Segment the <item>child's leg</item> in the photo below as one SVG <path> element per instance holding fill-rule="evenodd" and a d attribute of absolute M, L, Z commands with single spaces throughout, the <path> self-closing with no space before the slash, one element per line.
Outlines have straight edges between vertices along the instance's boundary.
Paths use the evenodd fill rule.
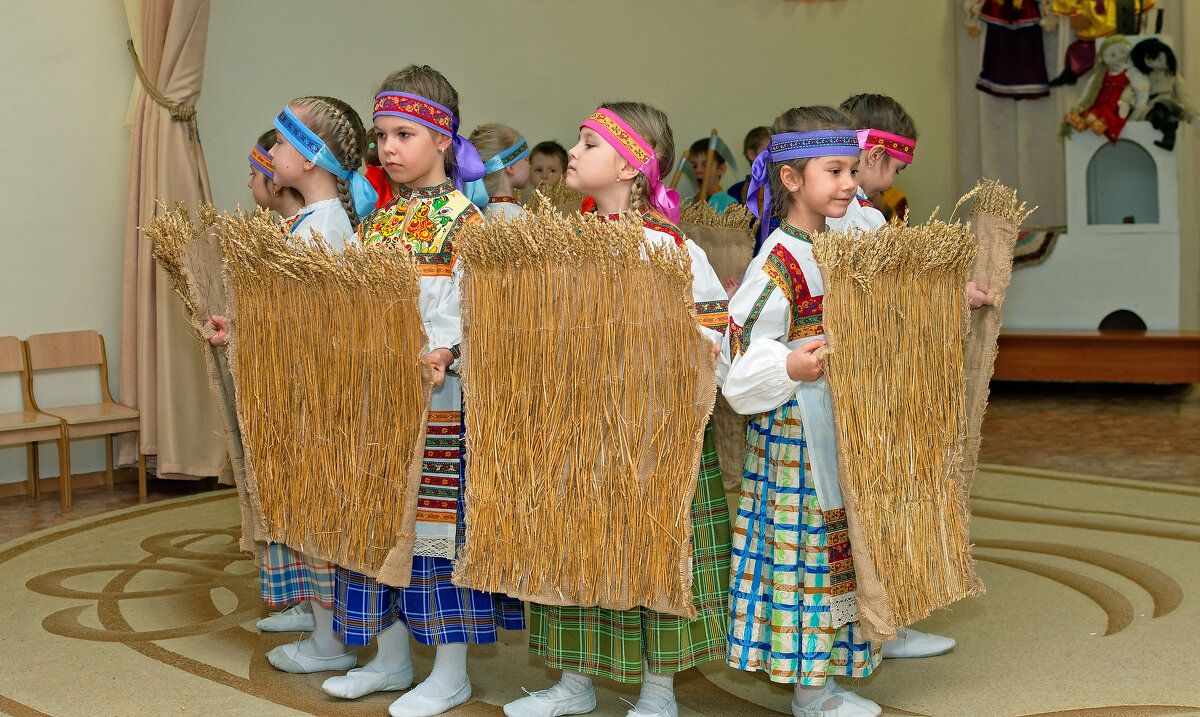
<path fill-rule="evenodd" d="M 346 675 L 328 678 L 322 685 L 322 689 L 328 694 L 346 699 L 355 699 L 379 691 L 393 691 L 407 689 L 413 682 L 413 668 L 410 653 L 410 634 L 406 625 L 400 620 L 376 635 L 377 656 L 361 668 L 352 669 Z"/>
<path fill-rule="evenodd" d="M 642 686 L 637 703 L 632 710 L 627 713 L 626 717 L 677 717 L 678 709 L 673 690 L 673 682 L 674 674 L 669 673 L 665 674 L 651 672 L 647 664 L 644 668 Z"/>
<path fill-rule="evenodd" d="M 437 645 L 433 669 L 429 677 L 390 706 L 389 713 L 392 717 L 433 717 L 467 701 L 471 695 L 471 685 L 467 672 L 466 662 L 468 645 L 463 643 Z"/>
<path fill-rule="evenodd" d="M 357 660 L 355 651 L 346 647 L 333 629 L 333 611 L 313 601 L 311 605 L 316 628 L 308 639 L 276 647 L 267 653 L 267 659 L 277 669 L 292 673 L 310 673 L 331 670 L 341 670 L 353 667 Z"/>
<path fill-rule="evenodd" d="M 530 693 L 525 697 L 503 706 L 506 717 L 554 717 L 560 715 L 585 714 L 594 710 L 596 706 L 596 699 L 591 677 L 585 674 L 563 669 L 561 680 L 555 685 L 545 690 Z"/>

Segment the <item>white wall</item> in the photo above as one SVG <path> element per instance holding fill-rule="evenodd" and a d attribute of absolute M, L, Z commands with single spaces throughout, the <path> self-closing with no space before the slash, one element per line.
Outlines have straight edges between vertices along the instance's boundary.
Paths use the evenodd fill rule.
<path fill-rule="evenodd" d="M 92 328 L 103 334 L 108 350 L 113 394 L 117 394 L 116 371 L 119 358 L 121 277 L 129 155 L 129 133 L 123 128 L 133 77 L 125 44 L 128 34 L 123 6 L 115 0 L 57 0 L 53 2 L 0 1 L 0 97 L 0 152 L 5 168 L 0 177 L 0 190 L 5 198 L 7 228 L 0 236 L 0 334 L 24 337 L 35 333 Z M 66 372 L 39 384 L 39 400 L 47 405 L 100 400 L 94 373 Z M 99 438 L 77 442 L 73 457 L 73 472 L 102 471 L 104 452 Z M 0 482 L 25 480 L 25 453 L 22 447 L 0 449 Z M 0 380 L 0 411 L 19 409 L 20 393 L 16 378 Z M 57 475 L 57 453 L 52 443 L 41 450 L 43 475 Z"/>

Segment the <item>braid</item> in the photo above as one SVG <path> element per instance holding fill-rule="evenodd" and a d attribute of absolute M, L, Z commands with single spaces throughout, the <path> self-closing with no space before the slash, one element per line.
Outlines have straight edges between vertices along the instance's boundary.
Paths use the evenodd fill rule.
<path fill-rule="evenodd" d="M 366 133 L 358 114 L 346 103 L 336 98 L 321 96 L 312 96 L 297 100 L 291 104 L 309 108 L 308 125 L 325 142 L 344 170 L 355 171 L 362 164 L 366 142 Z M 360 223 L 351 193 L 349 180 L 337 177 L 338 196 L 353 227 Z"/>
<path fill-rule="evenodd" d="M 643 205 L 645 201 L 647 181 L 644 176 L 639 173 L 632 181 L 632 188 L 630 196 L 630 209 L 640 215 L 643 211 Z"/>

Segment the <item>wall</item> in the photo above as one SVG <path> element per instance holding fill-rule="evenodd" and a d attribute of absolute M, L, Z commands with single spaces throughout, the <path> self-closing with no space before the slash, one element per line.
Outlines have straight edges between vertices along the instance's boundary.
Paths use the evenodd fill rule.
<path fill-rule="evenodd" d="M 119 359 L 121 276 L 129 154 L 129 133 L 123 128 L 134 75 L 124 43 L 129 36 L 123 6 L 117 1 L 63 0 L 51 3 L 0 0 L 0 67 L 0 106 L 0 154 L 7 168 L 0 176 L 0 193 L 7 198 L 0 265 L 0 334 L 24 337 L 34 333 L 94 328 L 106 338 L 113 392 L 117 393 L 116 372 Z M 39 399 L 46 405 L 100 400 L 94 372 L 62 371 L 38 384 Z M 77 442 L 72 461 L 74 472 L 103 470 L 104 451 L 100 438 Z M 25 480 L 25 450 L 20 447 L 0 449 L 0 483 Z M 16 378 L 0 379 L 0 412 L 18 409 L 21 398 Z M 57 475 L 57 452 L 53 443 L 41 448 L 42 475 Z"/>

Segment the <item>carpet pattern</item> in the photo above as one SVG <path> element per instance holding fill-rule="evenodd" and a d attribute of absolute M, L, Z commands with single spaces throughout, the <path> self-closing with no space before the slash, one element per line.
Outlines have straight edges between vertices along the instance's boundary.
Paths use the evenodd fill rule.
<path fill-rule="evenodd" d="M 1200 715 L 1200 571 L 1200 489 L 988 465 L 981 467 L 972 495 L 974 556 L 988 592 L 923 621 L 917 627 L 955 637 L 960 645 L 948 655 L 922 660 L 890 660 L 853 688 L 884 706 L 884 715 L 1034 717 L 1087 717 Z M 266 663 L 264 652 L 298 636 L 259 634 L 253 624 L 262 614 L 255 566 L 237 547 L 239 521 L 235 493 L 221 492 L 132 508 L 59 526 L 0 545 L 0 599 L 5 649 L 0 654 L 0 713 L 14 717 L 92 715 L 384 715 L 396 692 L 343 703 L 318 689 L 329 673 L 301 676 L 278 673 Z M 758 676 L 711 663 L 678 675 L 676 684 L 681 716 L 786 715 L 791 692 Z M 501 704 L 553 683 L 557 676 L 526 650 L 526 633 L 504 633 L 502 643 L 470 650 L 473 699 L 448 715 L 501 715 Z M 636 701 L 636 687 L 597 680 L 598 715 L 623 715 L 628 708 L 619 698 Z M 433 649 L 413 650 L 418 680 L 432 667 Z"/>

